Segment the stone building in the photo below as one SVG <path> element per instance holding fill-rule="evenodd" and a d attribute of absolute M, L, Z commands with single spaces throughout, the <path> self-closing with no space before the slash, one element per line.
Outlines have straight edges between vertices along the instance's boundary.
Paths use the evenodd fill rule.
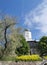
<path fill-rule="evenodd" d="M 25 30 L 24 36 L 27 42 L 29 43 L 30 47 L 30 54 L 38 54 L 37 49 L 38 41 L 32 39 L 32 34 L 29 30 Z"/>

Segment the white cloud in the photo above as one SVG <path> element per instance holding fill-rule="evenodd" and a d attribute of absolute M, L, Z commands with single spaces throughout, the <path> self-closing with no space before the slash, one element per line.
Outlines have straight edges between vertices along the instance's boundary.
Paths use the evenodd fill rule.
<path fill-rule="evenodd" d="M 47 0 L 43 0 L 43 2 L 36 7 L 36 8 L 31 11 L 26 15 L 25 16 L 25 20 L 24 24 L 30 28 L 32 28 L 30 29 L 34 28 L 38 30 L 42 33 L 43 32 L 45 34 L 47 34 Z"/>

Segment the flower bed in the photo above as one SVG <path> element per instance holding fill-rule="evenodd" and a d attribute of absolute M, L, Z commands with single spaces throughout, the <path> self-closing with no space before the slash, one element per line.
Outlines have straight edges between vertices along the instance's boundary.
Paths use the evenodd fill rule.
<path fill-rule="evenodd" d="M 38 55 L 21 55 L 23 56 L 18 56 L 17 55 L 16 60 L 27 61 L 39 61 L 43 59 Z"/>

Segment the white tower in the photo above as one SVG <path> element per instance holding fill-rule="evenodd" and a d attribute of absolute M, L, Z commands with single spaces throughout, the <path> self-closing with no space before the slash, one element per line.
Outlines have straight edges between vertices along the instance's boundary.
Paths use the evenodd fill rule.
<path fill-rule="evenodd" d="M 26 30 L 24 36 L 27 42 L 28 41 L 32 41 L 32 35 L 30 31 L 28 30 Z"/>

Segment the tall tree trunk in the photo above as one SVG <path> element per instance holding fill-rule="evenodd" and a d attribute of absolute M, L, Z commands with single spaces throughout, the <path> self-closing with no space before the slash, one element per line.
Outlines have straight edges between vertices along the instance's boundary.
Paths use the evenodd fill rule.
<path fill-rule="evenodd" d="M 7 35 L 6 37 L 7 31 L 7 26 L 4 31 L 4 35 L 5 43 L 4 47 L 5 47 L 3 51 L 2 50 L 2 54 L 0 58 L 2 58 L 6 49 L 7 49 Z"/>
<path fill-rule="evenodd" d="M 4 33 L 5 45 L 5 50 L 7 47 L 7 39 L 6 32 L 7 34 L 7 29 L 6 27 Z"/>

